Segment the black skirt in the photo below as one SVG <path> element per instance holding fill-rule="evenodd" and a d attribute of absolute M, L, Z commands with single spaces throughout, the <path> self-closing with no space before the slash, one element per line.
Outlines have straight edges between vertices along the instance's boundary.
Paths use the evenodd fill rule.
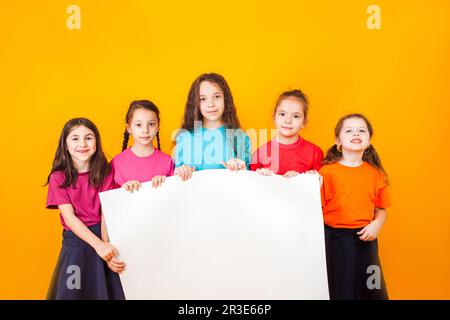
<path fill-rule="evenodd" d="M 349 229 L 333 228 L 325 225 L 325 238 L 328 278 L 330 295 L 330 299 L 335 300 L 387 300 L 388 296 L 385 282 L 378 254 L 378 244 L 377 240 L 371 241 L 361 241 L 356 233 L 362 229 Z"/>
<path fill-rule="evenodd" d="M 47 299 L 52 300 L 124 300 L 125 298 L 118 274 L 109 269 L 106 263 L 96 252 L 91 246 L 81 239 L 71 231 L 63 230 L 63 236 L 62 247 L 56 267 L 54 271 L 47 295 Z M 100 223 L 89 227 L 92 232 L 100 238 L 101 232 Z"/>

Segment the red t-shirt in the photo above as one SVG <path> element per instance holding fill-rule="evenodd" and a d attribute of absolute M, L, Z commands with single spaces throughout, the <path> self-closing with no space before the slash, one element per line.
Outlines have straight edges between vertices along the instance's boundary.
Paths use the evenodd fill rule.
<path fill-rule="evenodd" d="M 321 166 L 321 162 L 324 156 L 322 151 L 319 147 L 312 143 L 307 141 L 301 137 L 293 144 L 282 144 L 273 139 L 265 144 L 255 151 L 250 167 L 251 170 L 255 171 L 259 168 L 268 168 L 278 174 L 282 175 L 288 171 L 296 171 L 301 173 L 310 170 L 319 170 Z"/>

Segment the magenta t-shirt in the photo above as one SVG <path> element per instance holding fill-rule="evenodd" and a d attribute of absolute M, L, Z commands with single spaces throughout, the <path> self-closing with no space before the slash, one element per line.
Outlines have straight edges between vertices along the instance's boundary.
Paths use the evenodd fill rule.
<path fill-rule="evenodd" d="M 114 173 L 114 180 L 117 186 L 121 186 L 126 182 L 132 180 L 137 180 L 140 182 L 144 182 L 151 181 L 153 177 L 158 175 L 167 176 L 172 176 L 174 172 L 174 163 L 171 157 L 157 149 L 149 156 L 139 157 L 132 152 L 131 148 L 128 148 L 114 157 L 111 163 Z"/>
<path fill-rule="evenodd" d="M 89 183 L 89 172 L 83 173 L 79 173 L 77 179 L 75 186 L 71 186 L 64 188 L 59 187 L 65 182 L 65 176 L 62 171 L 58 171 L 51 174 L 48 186 L 48 191 L 46 207 L 50 209 L 57 209 L 59 205 L 66 204 L 70 204 L 73 206 L 75 214 L 87 227 L 101 222 L 101 206 L 98 193 L 104 191 L 110 190 L 115 187 L 112 173 L 107 176 L 103 184 L 97 189 L 93 185 Z M 65 230 L 71 230 L 65 223 L 61 213 L 60 214 L 61 222 Z"/>

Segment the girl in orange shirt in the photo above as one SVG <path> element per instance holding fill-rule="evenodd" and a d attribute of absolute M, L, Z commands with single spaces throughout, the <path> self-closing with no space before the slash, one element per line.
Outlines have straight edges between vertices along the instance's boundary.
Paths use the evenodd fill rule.
<path fill-rule="evenodd" d="M 386 287 L 378 254 L 378 247 L 377 238 L 386 218 L 386 208 L 390 206 L 387 177 L 377 153 L 370 142 L 374 130 L 366 117 L 360 114 L 349 114 L 340 119 L 335 129 L 335 145 L 329 149 L 323 162 L 324 166 L 319 171 L 323 177 L 322 196 L 322 202 L 325 226 L 325 236 L 329 287 L 331 299 L 388 299 Z"/>

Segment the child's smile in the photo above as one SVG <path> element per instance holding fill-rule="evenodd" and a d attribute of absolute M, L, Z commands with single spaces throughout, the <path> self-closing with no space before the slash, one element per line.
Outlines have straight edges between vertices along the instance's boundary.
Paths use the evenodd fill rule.
<path fill-rule="evenodd" d="M 361 139 L 357 138 L 353 139 L 352 138 L 351 143 L 358 144 L 359 144 L 363 141 Z"/>
<path fill-rule="evenodd" d="M 80 150 L 80 149 L 75 152 L 77 152 L 82 154 L 86 154 L 91 150 L 89 149 L 84 149 Z"/>
<path fill-rule="evenodd" d="M 212 127 L 212 128 L 220 126 L 223 122 L 222 118 L 224 110 L 224 101 L 223 92 L 219 85 L 213 82 L 207 81 L 203 81 L 200 85 L 199 91 L 200 103 L 200 112 L 203 117 L 203 126 L 209 128 L 207 127 Z"/>
<path fill-rule="evenodd" d="M 284 98 L 278 106 L 276 112 L 274 116 L 275 125 L 279 132 L 280 138 L 285 139 L 296 139 L 300 131 L 304 126 L 305 122 L 304 117 L 303 105 L 302 102 L 295 98 Z M 280 140 L 280 142 L 284 142 Z"/>
<path fill-rule="evenodd" d="M 80 165 L 83 163 L 87 163 L 94 154 L 96 150 L 96 141 L 94 132 L 86 127 L 81 125 L 72 129 L 72 130 L 67 138 L 67 148 L 73 160 L 76 165 Z"/>
<path fill-rule="evenodd" d="M 370 137 L 368 129 L 366 124 L 363 119 L 357 118 L 350 118 L 345 120 L 342 126 L 342 129 L 338 139 L 337 144 L 342 144 L 342 148 L 353 151 L 358 151 L 365 150 L 370 144 Z"/>

